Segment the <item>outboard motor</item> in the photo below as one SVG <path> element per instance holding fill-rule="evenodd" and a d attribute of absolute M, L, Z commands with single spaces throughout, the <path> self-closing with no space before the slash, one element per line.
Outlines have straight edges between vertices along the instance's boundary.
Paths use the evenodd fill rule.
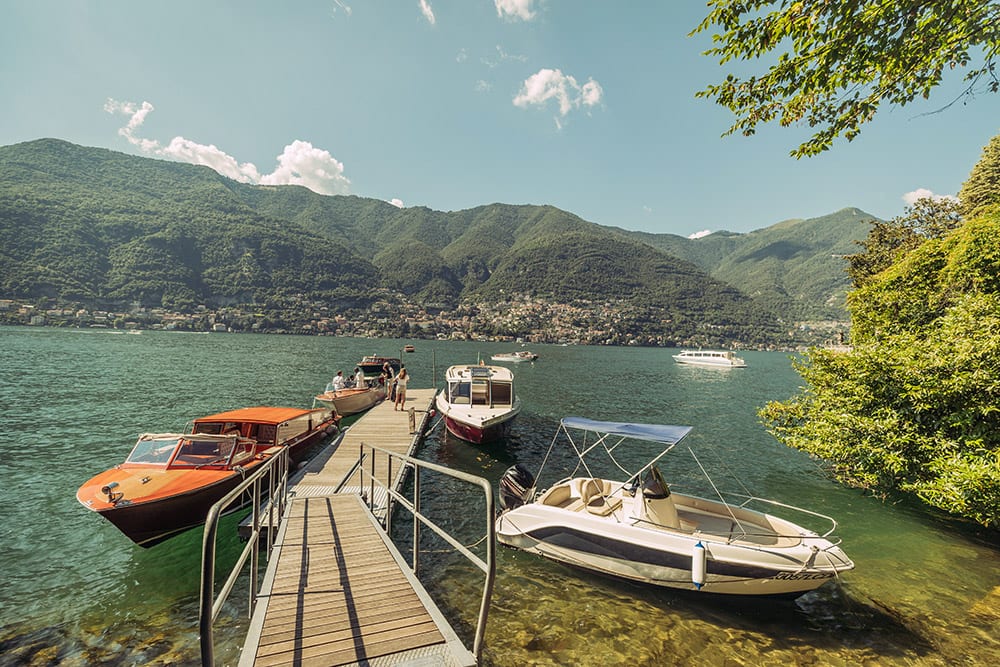
<path fill-rule="evenodd" d="M 529 502 L 534 491 L 535 480 L 531 472 L 518 463 L 506 470 L 499 483 L 499 502 L 501 509 L 505 511 L 519 507 Z"/>

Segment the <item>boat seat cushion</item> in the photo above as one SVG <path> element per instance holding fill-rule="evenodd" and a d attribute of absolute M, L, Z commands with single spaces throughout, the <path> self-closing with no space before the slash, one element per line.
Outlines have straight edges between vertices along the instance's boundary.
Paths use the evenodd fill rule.
<path fill-rule="evenodd" d="M 566 484 L 562 484 L 554 487 L 547 491 L 539 500 L 540 503 L 547 505 L 559 507 L 564 507 L 570 504 L 574 499 L 571 493 L 570 485 Z"/>
<path fill-rule="evenodd" d="M 620 507 L 622 503 L 621 499 L 610 496 L 610 484 L 603 480 L 593 478 L 582 482 L 581 487 L 581 497 L 589 513 L 606 517 Z"/>
<path fill-rule="evenodd" d="M 587 503 L 586 508 L 589 513 L 601 516 L 606 516 L 612 513 L 621 507 L 622 503 L 621 499 L 616 497 L 600 496 L 595 496 Z"/>

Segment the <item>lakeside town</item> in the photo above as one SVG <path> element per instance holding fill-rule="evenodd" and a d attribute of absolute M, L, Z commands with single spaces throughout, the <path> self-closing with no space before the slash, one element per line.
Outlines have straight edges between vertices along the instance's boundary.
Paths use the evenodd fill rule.
<path fill-rule="evenodd" d="M 244 306 L 210 307 L 198 305 L 190 313 L 135 305 L 105 309 L 79 303 L 62 303 L 49 299 L 0 299 L 0 324 L 9 325 L 116 329 L 126 331 L 151 330 L 427 339 L 593 345 L 668 347 L 698 347 L 721 346 L 736 349 L 789 350 L 843 340 L 850 323 L 835 321 L 791 322 L 779 340 L 742 340 L 726 327 L 701 322 L 690 335 L 670 335 L 672 321 L 651 322 L 637 318 L 624 302 L 605 301 L 597 302 L 556 303 L 522 294 L 500 303 L 465 303 L 452 308 L 441 305 L 409 303 L 401 294 L 385 293 L 368 308 L 334 308 L 330 304 L 299 297 L 277 309 L 256 309 Z"/>

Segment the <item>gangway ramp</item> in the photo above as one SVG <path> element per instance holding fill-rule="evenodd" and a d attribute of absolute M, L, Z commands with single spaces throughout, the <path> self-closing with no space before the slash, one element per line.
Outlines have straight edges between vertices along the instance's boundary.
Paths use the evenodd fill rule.
<path fill-rule="evenodd" d="M 305 468 L 291 477 L 286 510 L 273 537 L 273 548 L 254 606 L 250 627 L 241 654 L 240 667 L 283 665 L 475 665 L 480 655 L 495 571 L 492 490 L 487 480 L 412 458 L 429 424 L 434 389 L 410 389 L 407 403 L 416 409 L 396 412 L 388 401 L 372 408 Z M 485 572 L 483 597 L 473 651 L 466 648 L 417 578 L 420 527 L 426 524 Z M 432 474 L 447 474 L 479 486 L 484 498 L 486 560 L 481 559 L 419 512 L 420 472 L 430 467 Z M 408 563 L 386 534 L 391 505 L 409 510 L 414 519 L 413 552 Z M 401 494 L 405 474 L 413 475 L 414 484 L 408 486 L 409 498 Z"/>

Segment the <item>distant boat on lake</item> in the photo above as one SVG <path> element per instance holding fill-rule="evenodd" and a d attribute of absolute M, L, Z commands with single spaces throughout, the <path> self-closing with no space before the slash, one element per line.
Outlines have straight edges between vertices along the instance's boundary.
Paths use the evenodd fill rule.
<path fill-rule="evenodd" d="M 529 351 L 515 351 L 517 352 L 505 353 L 498 353 L 491 356 L 491 361 L 502 362 L 512 362 L 516 363 L 523 362 L 532 362 L 538 359 L 539 355 Z"/>
<path fill-rule="evenodd" d="M 709 350 L 684 350 L 677 355 L 673 355 L 673 359 L 678 363 L 682 364 L 715 367 L 726 368 L 741 368 L 746 367 L 746 363 L 744 359 L 737 357 L 735 353 L 731 351 Z"/>

